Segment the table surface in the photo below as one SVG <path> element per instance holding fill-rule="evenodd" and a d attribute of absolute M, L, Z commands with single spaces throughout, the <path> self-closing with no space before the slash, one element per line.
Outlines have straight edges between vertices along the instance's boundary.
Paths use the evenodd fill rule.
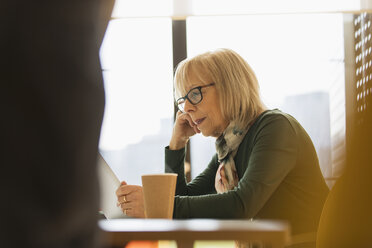
<path fill-rule="evenodd" d="M 175 240 L 179 243 L 186 242 L 192 242 L 196 240 L 230 240 L 253 241 L 258 240 L 264 242 L 271 243 L 273 247 L 282 247 L 289 241 L 290 233 L 290 229 L 287 223 L 279 221 L 274 221 L 260 220 L 256 221 L 244 220 L 226 220 L 204 219 L 174 220 L 160 219 L 116 219 L 112 220 L 99 220 L 99 226 L 104 232 L 109 246 L 119 246 L 130 240 Z"/>

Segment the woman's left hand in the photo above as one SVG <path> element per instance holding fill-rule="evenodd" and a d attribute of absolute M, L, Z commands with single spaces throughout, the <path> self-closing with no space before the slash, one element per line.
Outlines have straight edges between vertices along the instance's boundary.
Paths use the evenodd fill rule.
<path fill-rule="evenodd" d="M 124 181 L 123 181 L 117 190 L 116 193 L 118 200 L 117 207 L 118 205 L 127 216 L 141 218 L 145 218 L 144 203 L 142 187 L 137 185 L 129 185 Z"/>

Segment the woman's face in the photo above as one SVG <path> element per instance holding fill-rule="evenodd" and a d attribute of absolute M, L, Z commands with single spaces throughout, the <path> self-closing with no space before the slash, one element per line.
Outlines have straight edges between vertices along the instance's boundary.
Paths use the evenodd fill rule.
<path fill-rule="evenodd" d="M 189 114 L 193 121 L 204 136 L 219 137 L 230 123 L 222 117 L 220 106 L 218 93 L 215 84 L 207 87 L 201 88 L 202 95 L 203 97 L 202 101 L 195 105 L 191 104 L 187 99 L 185 103 L 184 111 Z M 186 87 L 187 92 L 192 89 L 196 87 L 206 85 L 213 82 L 203 83 L 199 82 L 191 73 L 189 83 Z"/>

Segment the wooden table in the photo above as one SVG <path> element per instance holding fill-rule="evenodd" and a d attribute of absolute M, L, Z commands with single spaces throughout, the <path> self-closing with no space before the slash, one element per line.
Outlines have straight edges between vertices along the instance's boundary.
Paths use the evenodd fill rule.
<path fill-rule="evenodd" d="M 202 219 L 178 220 L 156 219 L 116 219 L 114 220 L 103 220 L 99 221 L 99 227 L 103 230 L 106 244 L 109 247 L 122 247 L 125 242 L 133 240 L 176 240 L 178 248 L 193 247 L 194 240 L 229 240 L 252 241 L 261 241 L 270 244 L 272 248 L 279 248 L 289 241 L 290 233 L 289 225 L 285 222 L 273 221 L 226 220 Z"/>

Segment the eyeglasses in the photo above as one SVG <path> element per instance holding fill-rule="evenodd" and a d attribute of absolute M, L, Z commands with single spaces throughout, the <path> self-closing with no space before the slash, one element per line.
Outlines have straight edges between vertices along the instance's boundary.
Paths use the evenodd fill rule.
<path fill-rule="evenodd" d="M 201 89 L 207 87 L 214 85 L 215 85 L 215 83 L 211 83 L 211 84 L 196 87 L 191 89 L 185 96 L 180 98 L 176 100 L 176 103 L 178 108 L 181 112 L 185 112 L 184 109 L 185 104 L 186 100 L 187 99 L 191 104 L 195 105 L 201 102 L 203 98 L 202 92 Z"/>

